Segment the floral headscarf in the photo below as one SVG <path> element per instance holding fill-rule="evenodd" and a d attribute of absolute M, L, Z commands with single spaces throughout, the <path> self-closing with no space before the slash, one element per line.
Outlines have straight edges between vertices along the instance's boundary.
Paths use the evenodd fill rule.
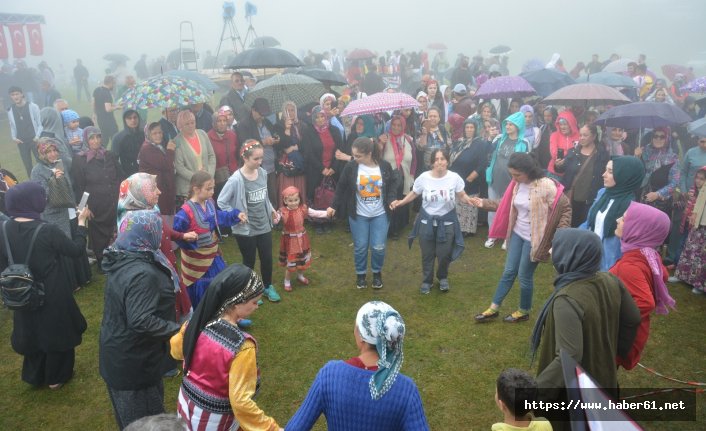
<path fill-rule="evenodd" d="M 90 148 L 89 144 L 89 139 L 94 136 L 102 134 L 100 129 L 94 126 L 90 126 L 83 129 L 83 142 L 87 144 L 87 149 L 79 154 L 82 155 L 86 155 L 87 159 L 87 162 L 89 162 L 94 158 L 101 159 L 105 159 L 105 149 L 101 144 L 101 147 L 95 150 Z"/>
<path fill-rule="evenodd" d="M 119 227 L 124 216 L 127 211 L 151 209 L 158 209 L 156 204 L 151 205 L 147 202 L 157 202 L 158 198 L 157 192 L 156 175 L 140 172 L 132 175 L 120 183 L 119 194 L 119 198 L 117 206 L 117 222 Z"/>
<path fill-rule="evenodd" d="M 46 164 L 49 164 L 47 157 L 47 152 L 52 148 L 58 152 L 58 147 L 55 141 L 48 138 L 40 138 L 37 143 L 37 150 L 40 160 Z"/>

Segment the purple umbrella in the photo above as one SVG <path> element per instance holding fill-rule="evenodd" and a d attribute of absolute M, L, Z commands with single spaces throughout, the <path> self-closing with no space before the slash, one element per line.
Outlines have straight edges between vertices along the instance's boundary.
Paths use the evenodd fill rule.
<path fill-rule="evenodd" d="M 706 93 L 706 76 L 698 78 L 693 80 L 686 85 L 680 88 L 682 89 L 680 90 L 695 93 Z"/>
<path fill-rule="evenodd" d="M 635 102 L 630 104 L 614 107 L 610 109 L 598 117 L 594 124 L 609 127 L 619 127 L 625 129 L 631 129 L 654 128 L 686 123 L 691 122 L 691 117 L 679 108 L 668 103 L 646 102 Z"/>
<path fill-rule="evenodd" d="M 482 84 L 474 96 L 475 98 L 492 99 L 526 97 L 535 95 L 536 91 L 525 79 L 519 76 L 500 76 L 489 80 Z"/>

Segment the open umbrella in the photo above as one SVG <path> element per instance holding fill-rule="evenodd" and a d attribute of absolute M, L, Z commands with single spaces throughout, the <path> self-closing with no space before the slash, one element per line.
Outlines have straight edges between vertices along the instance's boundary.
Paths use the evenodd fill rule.
<path fill-rule="evenodd" d="M 380 92 L 364 98 L 355 100 L 348 105 L 341 114 L 343 116 L 350 116 L 366 114 L 370 114 L 418 107 L 419 103 L 411 96 L 405 93 L 394 93 Z"/>
<path fill-rule="evenodd" d="M 605 85 L 611 87 L 627 87 L 632 88 L 636 87 L 636 83 L 629 77 L 625 75 L 617 73 L 606 72 L 601 72 L 582 76 L 575 80 L 580 83 L 590 82 L 589 83 Z"/>
<path fill-rule="evenodd" d="M 271 108 L 276 111 L 280 108 L 285 101 L 292 101 L 299 106 L 314 101 L 318 101 L 319 97 L 326 91 L 322 83 L 308 76 L 292 74 L 279 74 L 257 83 L 254 88 L 250 90 L 245 99 L 245 104 L 251 107 L 255 99 L 262 98 L 268 100 Z"/>
<path fill-rule="evenodd" d="M 619 73 L 623 73 L 627 72 L 629 63 L 637 63 L 634 60 L 626 58 L 622 58 L 611 62 L 604 66 L 602 70 L 604 72 Z"/>
<path fill-rule="evenodd" d="M 123 54 L 117 53 L 112 53 L 104 55 L 103 59 L 104 59 L 111 62 L 118 63 L 124 63 L 128 61 L 129 57 Z"/>
<path fill-rule="evenodd" d="M 568 85 L 575 84 L 575 80 L 567 74 L 554 69 L 545 69 L 533 71 L 519 74 L 520 76 L 526 79 L 536 91 L 538 95 L 545 97 L 557 90 Z"/>
<path fill-rule="evenodd" d="M 313 68 L 315 69 L 306 69 L 306 68 L 296 72 L 297 74 L 304 75 L 308 76 L 317 80 L 329 86 L 334 85 L 347 85 L 348 83 L 346 79 L 341 75 L 337 73 L 323 69 Z"/>
<path fill-rule="evenodd" d="M 706 93 L 706 76 L 698 78 L 691 81 L 680 89 L 683 91 L 686 91 L 692 93 Z"/>
<path fill-rule="evenodd" d="M 276 47 L 282 44 L 275 38 L 271 36 L 261 36 L 254 38 L 249 48 L 261 48 Z"/>
<path fill-rule="evenodd" d="M 474 96 L 475 98 L 490 99 L 495 99 L 521 97 L 528 97 L 536 94 L 535 89 L 525 79 L 520 76 L 501 76 L 490 79 L 482 84 Z"/>
<path fill-rule="evenodd" d="M 691 68 L 685 66 L 674 64 L 666 64 L 661 67 L 663 74 L 671 81 L 675 81 L 675 75 L 679 73 L 683 74 L 687 81 L 693 80 L 695 77 Z"/>
<path fill-rule="evenodd" d="M 128 90 L 119 97 L 116 103 L 130 109 L 139 109 L 177 107 L 183 107 L 194 104 L 208 101 L 208 91 L 196 82 L 191 80 L 173 76 L 163 75 L 165 76 L 156 76 L 140 82 L 133 88 Z"/>
<path fill-rule="evenodd" d="M 246 50 L 238 54 L 227 68 L 232 69 L 240 69 L 245 68 L 258 69 L 275 68 L 298 67 L 304 64 L 293 54 L 283 49 L 268 47 L 270 48 L 254 48 Z"/>
<path fill-rule="evenodd" d="M 619 127 L 625 129 L 630 129 L 653 128 L 687 123 L 692 120 L 683 110 L 669 103 L 641 102 L 635 102 L 629 104 L 613 107 L 598 117 L 594 124 L 609 127 Z"/>
<path fill-rule="evenodd" d="M 205 89 L 211 91 L 216 91 L 220 87 L 205 75 L 194 71 L 184 70 L 170 70 L 165 73 L 165 75 L 179 77 L 194 81 L 200 85 Z"/>
<path fill-rule="evenodd" d="M 544 102 L 565 106 L 587 106 L 614 105 L 630 103 L 629 99 L 617 90 L 605 85 L 590 83 L 574 84 L 561 88 L 543 99 Z"/>
<path fill-rule="evenodd" d="M 524 63 L 524 64 L 521 69 L 523 73 L 540 70 L 545 68 L 545 62 L 542 60 L 537 58 L 533 58 Z"/>
<path fill-rule="evenodd" d="M 365 49 L 355 49 L 352 51 L 348 53 L 347 59 L 352 60 L 362 60 L 374 58 L 376 57 L 375 53 L 369 50 Z"/>
<path fill-rule="evenodd" d="M 512 50 L 509 46 L 503 45 L 499 45 L 490 49 L 489 52 L 490 54 L 497 55 L 509 54 Z"/>
<path fill-rule="evenodd" d="M 427 48 L 431 50 L 446 50 L 448 49 L 446 45 L 440 42 L 433 42 L 428 45 Z"/>
<path fill-rule="evenodd" d="M 706 118 L 702 118 L 695 121 L 691 122 L 687 125 L 687 131 L 691 134 L 701 137 L 706 137 Z"/>

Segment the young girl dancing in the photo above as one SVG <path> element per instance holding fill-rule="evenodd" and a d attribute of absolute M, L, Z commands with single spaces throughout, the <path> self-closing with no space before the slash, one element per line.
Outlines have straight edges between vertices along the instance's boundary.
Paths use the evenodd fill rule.
<path fill-rule="evenodd" d="M 282 190 L 283 205 L 279 210 L 283 226 L 280 241 L 279 265 L 285 267 L 284 286 L 285 291 L 291 291 L 291 274 L 297 271 L 297 280 L 304 285 L 308 285 L 309 281 L 304 275 L 304 271 L 309 268 L 311 261 L 311 255 L 309 238 L 304 226 L 304 219 L 309 218 L 315 218 L 324 219 L 328 218 L 326 210 L 314 210 L 301 203 L 300 190 L 294 186 L 290 186 Z"/>
<path fill-rule="evenodd" d="M 219 250 L 218 225 L 233 225 L 246 220 L 246 216 L 237 209 L 227 211 L 217 210 L 212 199 L 214 193 L 215 183 L 211 175 L 204 171 L 197 171 L 192 177 L 190 182 L 189 197 L 175 216 L 174 223 L 174 230 L 181 232 L 195 232 L 198 236 L 196 242 L 176 241 L 181 250 L 181 280 L 187 288 L 192 304 L 195 309 L 212 279 L 226 267 Z"/>

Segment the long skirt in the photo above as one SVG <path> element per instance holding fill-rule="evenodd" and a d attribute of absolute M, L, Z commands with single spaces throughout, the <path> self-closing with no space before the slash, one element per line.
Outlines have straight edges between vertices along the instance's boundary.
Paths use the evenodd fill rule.
<path fill-rule="evenodd" d="M 471 233 L 475 234 L 477 230 L 478 214 L 478 208 L 461 202 L 456 202 L 456 209 L 460 225 L 460 228 L 463 233 Z M 470 197 L 476 197 L 479 195 L 475 194 Z"/>
<path fill-rule="evenodd" d="M 177 408 L 179 416 L 185 421 L 189 430 L 235 430 L 239 429 L 239 424 L 232 413 L 217 413 L 206 410 L 195 404 L 184 391 L 184 389 L 180 388 Z"/>
<path fill-rule="evenodd" d="M 704 291 L 706 290 L 706 226 L 701 226 L 690 231 L 679 261 L 675 274 L 676 277 L 697 289 Z"/>
<path fill-rule="evenodd" d="M 64 351 L 44 352 L 37 352 L 23 355 L 22 380 L 34 386 L 39 386 L 61 384 L 68 382 L 73 377 L 75 358 L 75 348 Z"/>

